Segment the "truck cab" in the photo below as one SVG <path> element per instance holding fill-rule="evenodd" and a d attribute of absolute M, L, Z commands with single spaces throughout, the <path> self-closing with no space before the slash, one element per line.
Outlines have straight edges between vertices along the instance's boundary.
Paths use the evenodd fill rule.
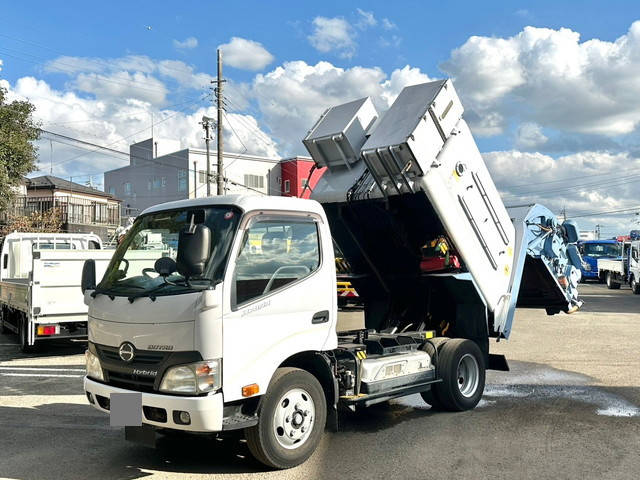
<path fill-rule="evenodd" d="M 589 240 L 581 242 L 580 247 L 580 252 L 582 256 L 583 262 L 581 267 L 582 281 L 591 280 L 596 280 L 603 282 L 605 278 L 600 278 L 598 267 L 598 259 L 609 259 L 620 260 L 622 257 L 622 244 L 616 240 L 612 239 L 604 240 Z"/>

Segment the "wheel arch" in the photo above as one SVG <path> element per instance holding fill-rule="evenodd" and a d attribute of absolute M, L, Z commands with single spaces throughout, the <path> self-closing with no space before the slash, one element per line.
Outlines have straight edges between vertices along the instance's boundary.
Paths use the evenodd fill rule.
<path fill-rule="evenodd" d="M 337 430 L 337 407 L 339 392 L 337 380 L 334 374 L 334 363 L 331 357 L 325 353 L 314 351 L 305 351 L 294 354 L 283 361 L 278 368 L 289 367 L 298 368 L 306 371 L 315 377 L 322 386 L 327 404 L 327 424 Z"/>

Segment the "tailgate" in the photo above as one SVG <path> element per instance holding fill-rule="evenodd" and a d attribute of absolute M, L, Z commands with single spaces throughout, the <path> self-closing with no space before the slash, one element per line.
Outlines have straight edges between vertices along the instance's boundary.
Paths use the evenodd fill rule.
<path fill-rule="evenodd" d="M 33 257 L 33 269 L 31 303 L 33 314 L 39 316 L 64 316 L 83 315 L 86 321 L 87 308 L 80 288 L 82 271 L 85 260 L 94 259 L 96 263 L 96 272 L 97 278 L 102 277 L 114 250 L 35 250 Z"/>

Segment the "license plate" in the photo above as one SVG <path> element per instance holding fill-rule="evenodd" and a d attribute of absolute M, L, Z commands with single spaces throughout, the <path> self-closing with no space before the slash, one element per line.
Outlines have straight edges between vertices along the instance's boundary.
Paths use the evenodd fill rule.
<path fill-rule="evenodd" d="M 110 425 L 119 427 L 126 426 L 142 426 L 142 394 L 135 392 L 114 393 L 110 394 Z"/>

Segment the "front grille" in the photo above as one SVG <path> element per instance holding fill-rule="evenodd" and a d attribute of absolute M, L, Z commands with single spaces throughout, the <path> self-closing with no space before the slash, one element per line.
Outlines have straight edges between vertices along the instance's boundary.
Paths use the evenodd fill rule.
<path fill-rule="evenodd" d="M 118 352 L 119 347 L 101 345 L 90 342 L 88 348 L 99 356 L 105 376 L 105 383 L 115 387 L 147 393 L 157 393 L 155 387 L 159 387 L 160 380 L 168 368 L 177 365 L 193 363 L 202 360 L 202 356 L 195 351 L 164 352 L 160 351 L 136 350 L 132 362 L 126 362 L 121 359 Z M 143 376 L 135 373 L 150 373 Z"/>
<path fill-rule="evenodd" d="M 154 391 L 154 377 L 147 377 L 107 370 L 108 378 L 109 379 L 108 383 L 114 386 L 126 389 L 149 393 Z"/>
<path fill-rule="evenodd" d="M 168 353 L 152 351 L 143 351 L 137 350 L 135 353 L 135 364 L 153 365 L 161 363 L 166 357 Z M 124 364 L 118 353 L 118 348 L 105 346 L 96 346 L 104 358 L 111 361 L 121 362 Z"/>

